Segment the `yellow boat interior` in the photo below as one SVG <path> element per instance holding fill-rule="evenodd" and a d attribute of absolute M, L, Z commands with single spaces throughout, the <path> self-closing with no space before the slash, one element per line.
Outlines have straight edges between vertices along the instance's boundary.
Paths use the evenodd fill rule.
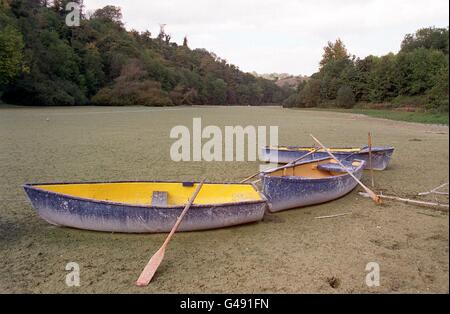
<path fill-rule="evenodd" d="M 325 167 L 331 164 L 331 166 L 335 165 L 339 166 L 337 162 L 334 159 L 330 158 L 328 159 L 322 159 L 319 161 L 304 163 L 296 165 L 283 166 L 279 168 L 272 170 L 267 171 L 266 175 L 274 177 L 281 176 L 294 176 L 310 178 L 322 178 L 342 175 L 346 174 L 345 170 L 337 171 L 332 171 L 333 167 Z M 351 163 L 353 167 L 359 167 L 362 161 L 355 160 Z"/>
<path fill-rule="evenodd" d="M 186 204 L 194 192 L 198 183 L 191 183 L 187 184 L 179 182 L 114 182 L 110 183 L 97 183 L 53 184 L 33 185 L 34 188 L 80 198 L 136 205 L 174 206 Z M 205 183 L 202 187 L 193 204 L 216 204 L 264 200 L 257 190 L 250 184 L 218 184 Z"/>

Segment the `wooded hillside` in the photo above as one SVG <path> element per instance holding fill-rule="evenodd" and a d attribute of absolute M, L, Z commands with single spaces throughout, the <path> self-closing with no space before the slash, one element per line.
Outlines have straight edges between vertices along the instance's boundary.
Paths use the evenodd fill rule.
<path fill-rule="evenodd" d="M 379 57 L 371 55 L 361 59 L 349 54 L 343 42 L 339 39 L 334 42 L 329 42 L 325 48 L 318 72 L 312 75 L 310 80 L 299 85 L 297 93 L 291 96 L 285 101 L 285 105 L 291 107 L 313 107 L 317 106 L 351 108 L 357 103 L 379 104 L 387 108 L 400 107 L 408 107 L 430 111 L 443 112 L 448 112 L 449 102 L 449 81 L 448 77 L 449 65 L 449 33 L 448 28 L 439 28 L 432 27 L 420 29 L 414 34 L 409 34 L 404 37 L 399 54 L 392 53 Z"/>
<path fill-rule="evenodd" d="M 163 32 L 154 36 L 148 32 L 127 31 L 124 27 L 120 7 L 107 6 L 94 12 L 91 16 L 82 15 L 80 27 L 68 27 L 65 22 L 67 1 L 23 0 L 0 0 L 0 96 L 4 102 L 25 105 L 83 105 L 87 104 L 110 105 L 147 105 L 151 106 L 208 104 L 215 105 L 257 105 L 269 103 L 279 103 L 289 95 L 290 91 L 279 87 L 271 81 L 242 72 L 235 66 L 204 49 L 190 49 L 187 37 L 182 45 L 172 42 L 170 35 Z"/>

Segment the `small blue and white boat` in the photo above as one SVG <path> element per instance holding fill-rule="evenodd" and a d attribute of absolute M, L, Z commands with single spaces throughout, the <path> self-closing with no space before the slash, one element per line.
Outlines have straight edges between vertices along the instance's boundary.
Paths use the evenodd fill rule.
<path fill-rule="evenodd" d="M 110 182 L 74 183 L 24 184 L 24 189 L 33 206 L 41 218 L 54 225 L 83 229 L 99 231 L 133 233 L 147 233 L 166 232 L 170 231 L 178 218 L 196 187 L 199 183 L 189 182 L 144 181 L 140 182 Z M 220 228 L 259 221 L 263 218 L 267 205 L 266 199 L 252 184 L 230 183 L 205 183 L 202 187 L 200 192 L 179 227 L 179 231 L 188 231 Z"/>
<path fill-rule="evenodd" d="M 365 161 L 365 169 L 369 169 L 370 163 L 373 170 L 382 170 L 386 169 L 394 152 L 394 148 L 389 146 L 375 146 L 371 148 L 371 162 L 369 162 L 369 151 L 368 147 L 356 148 L 330 148 L 330 150 L 336 158 L 341 161 L 346 160 L 350 161 L 354 159 L 357 159 Z M 273 147 L 262 147 L 263 158 L 269 162 L 278 163 L 288 163 L 305 155 L 313 151 L 315 147 L 283 146 L 277 146 Z M 320 149 L 308 156 L 305 160 L 314 160 L 320 158 L 327 158 L 329 156 L 325 150 Z"/>
<path fill-rule="evenodd" d="M 260 174 L 262 185 L 262 192 L 266 197 L 270 205 L 269 210 L 273 212 L 327 202 L 342 197 L 354 189 L 358 183 L 333 159 L 328 157 L 309 161 L 303 161 L 293 165 L 287 165 L 277 168 L 267 170 Z M 364 160 L 354 160 L 350 161 L 344 161 L 343 164 L 353 175 L 359 179 L 361 178 L 365 164 Z"/>

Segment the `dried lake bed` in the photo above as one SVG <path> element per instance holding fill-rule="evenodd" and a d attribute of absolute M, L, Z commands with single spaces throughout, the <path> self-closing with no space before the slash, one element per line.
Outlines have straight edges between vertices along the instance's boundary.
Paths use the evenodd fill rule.
<path fill-rule="evenodd" d="M 396 148 L 390 167 L 384 171 L 375 173 L 376 190 L 409 198 L 448 181 L 449 161 L 449 130 L 447 126 L 426 125 L 371 118 L 361 115 L 331 112 L 284 109 L 276 107 L 187 107 L 165 108 L 125 107 L 72 107 L 32 108 L 0 108 L 0 292 L 85 292 L 146 292 L 151 293 L 172 292 L 268 292 L 307 293 L 435 292 L 448 293 L 449 226 L 448 213 L 389 201 L 379 206 L 358 195 L 359 188 L 343 198 L 329 203 L 267 215 L 263 222 L 225 229 L 177 234 L 170 244 L 163 262 L 153 282 L 146 288 L 135 287 L 133 283 L 150 257 L 164 241 L 165 234 L 134 235 L 93 232 L 53 226 L 36 216 L 21 187 L 23 183 L 132 180 L 199 180 L 206 176 L 209 181 L 237 182 L 258 170 L 259 162 L 175 162 L 170 160 L 170 148 L 174 140 L 169 137 L 170 130 L 177 125 L 192 126 L 193 117 L 201 117 L 204 125 L 279 126 L 279 143 L 287 145 L 313 145 L 309 133 L 313 134 L 325 144 L 336 146 L 365 145 L 368 131 L 372 132 L 374 145 L 391 145 Z M 365 265 L 376 261 L 380 267 L 380 287 L 367 287 Z M 80 287 L 66 287 L 67 262 L 77 262 L 80 266 Z M 314 219 L 318 216 L 345 213 L 350 215 L 327 219 Z M 368 171 L 362 181 L 370 183 Z"/>

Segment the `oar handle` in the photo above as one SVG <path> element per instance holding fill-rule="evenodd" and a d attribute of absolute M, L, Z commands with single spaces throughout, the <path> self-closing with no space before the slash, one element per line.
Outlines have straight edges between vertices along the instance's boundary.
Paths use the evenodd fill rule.
<path fill-rule="evenodd" d="M 362 147 L 359 151 L 353 153 L 342 159 L 342 161 L 346 160 L 351 157 L 355 155 L 356 154 L 362 153 L 364 150 L 368 148 L 368 146 L 366 146 Z"/>
<path fill-rule="evenodd" d="M 297 163 L 299 161 L 313 154 L 319 150 L 319 148 L 315 147 L 317 148 L 315 148 L 306 154 L 288 163 L 287 165 L 293 165 Z"/>
<path fill-rule="evenodd" d="M 319 148 L 314 148 L 313 150 L 302 156 L 294 160 L 283 166 L 276 168 L 270 169 L 272 170 L 276 170 L 285 168 L 295 164 L 299 161 L 313 154 L 319 150 Z M 260 171 L 248 177 L 241 181 L 240 182 L 240 183 L 244 183 L 249 180 L 258 175 L 262 173 L 262 171 Z"/>

